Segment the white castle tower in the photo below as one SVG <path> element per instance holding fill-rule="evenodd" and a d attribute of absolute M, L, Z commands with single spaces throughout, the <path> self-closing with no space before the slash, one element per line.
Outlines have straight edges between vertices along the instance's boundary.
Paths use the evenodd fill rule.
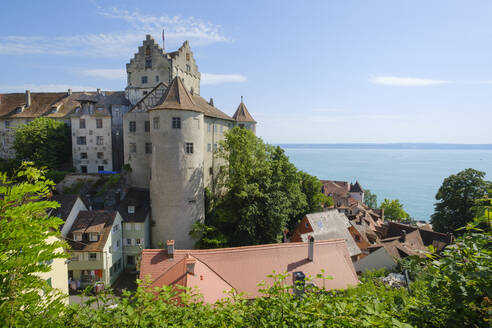
<path fill-rule="evenodd" d="M 149 116 L 151 124 L 150 136 L 153 147 L 150 163 L 151 168 L 150 189 L 152 212 L 158 214 L 159 218 L 153 227 L 154 244 L 164 243 L 168 239 L 174 239 L 177 248 L 193 248 L 195 242 L 189 238 L 189 233 L 194 222 L 204 220 L 203 139 L 204 119 L 203 111 L 195 104 L 191 95 L 184 87 L 180 78 L 175 78 L 164 95 L 162 103 L 150 111 Z"/>

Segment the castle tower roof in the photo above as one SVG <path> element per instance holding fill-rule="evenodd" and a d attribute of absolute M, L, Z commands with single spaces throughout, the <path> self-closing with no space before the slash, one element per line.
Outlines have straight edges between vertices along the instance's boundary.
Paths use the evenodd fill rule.
<path fill-rule="evenodd" d="M 350 192 L 364 192 L 363 188 L 361 186 L 357 180 L 356 183 L 353 185 L 351 185 Z"/>
<path fill-rule="evenodd" d="M 160 103 L 155 106 L 152 110 L 186 110 L 200 112 L 204 112 L 195 102 L 192 95 L 187 91 L 179 77 L 175 77 L 164 94 Z"/>
<path fill-rule="evenodd" d="M 257 123 L 253 118 L 247 109 L 245 105 L 241 99 L 241 102 L 233 116 L 233 120 L 234 119 L 239 122 L 248 122 Z"/>

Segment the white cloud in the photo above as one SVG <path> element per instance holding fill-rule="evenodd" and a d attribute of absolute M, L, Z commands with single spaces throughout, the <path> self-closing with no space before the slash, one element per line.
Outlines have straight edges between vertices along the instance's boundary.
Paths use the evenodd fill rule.
<path fill-rule="evenodd" d="M 244 76 L 239 74 L 220 74 L 202 73 L 201 76 L 201 84 L 204 85 L 214 85 L 226 83 L 237 83 L 244 82 L 248 79 Z"/>
<path fill-rule="evenodd" d="M 126 32 L 112 33 L 105 33 L 81 35 L 48 37 L 44 36 L 0 36 L 0 54 L 20 55 L 29 54 L 48 54 L 55 55 L 118 58 L 126 58 L 131 54 L 135 52 L 137 47 L 147 34 L 151 34 L 156 40 L 161 40 L 162 29 L 165 29 L 166 44 L 177 46 L 186 39 L 190 41 L 193 46 L 197 46 L 230 41 L 223 33 L 220 26 L 194 17 L 183 18 L 179 16 L 151 15 L 144 15 L 137 11 L 132 12 L 115 8 L 108 11 L 98 8 L 98 14 L 106 18 L 122 21 L 128 28 Z"/>
<path fill-rule="evenodd" d="M 125 69 L 86 69 L 79 71 L 83 74 L 89 76 L 106 79 L 113 80 L 125 80 L 126 78 L 126 73 Z"/>
<path fill-rule="evenodd" d="M 97 89 L 97 88 L 89 86 L 85 86 L 65 84 L 42 84 L 38 85 L 34 84 L 12 85 L 0 85 L 0 92 L 24 92 L 25 90 L 29 90 L 33 92 L 63 92 L 69 90 L 67 89 L 71 89 L 74 91 L 93 91 Z"/>
<path fill-rule="evenodd" d="M 450 81 L 442 80 L 427 79 L 419 78 L 406 77 L 386 76 L 374 76 L 369 79 L 371 83 L 383 85 L 398 86 L 424 86 L 437 85 L 441 84 L 450 83 Z"/>

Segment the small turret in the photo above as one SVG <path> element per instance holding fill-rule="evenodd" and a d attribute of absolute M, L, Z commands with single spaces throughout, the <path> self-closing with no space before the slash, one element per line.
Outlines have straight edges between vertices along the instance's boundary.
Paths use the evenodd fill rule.
<path fill-rule="evenodd" d="M 241 95 L 241 102 L 233 116 L 233 118 L 236 122 L 236 126 L 238 126 L 242 128 L 246 128 L 256 133 L 256 123 L 257 123 L 253 118 L 251 114 L 250 114 L 243 101 L 243 97 Z"/>

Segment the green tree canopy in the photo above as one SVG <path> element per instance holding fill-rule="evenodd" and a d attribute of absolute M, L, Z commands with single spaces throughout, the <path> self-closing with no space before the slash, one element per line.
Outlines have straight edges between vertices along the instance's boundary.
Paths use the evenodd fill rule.
<path fill-rule="evenodd" d="M 226 133 L 226 138 L 222 145 L 223 149 L 218 154 L 219 159 L 228 164 L 223 166 L 214 183 L 213 194 L 208 194 L 205 225 L 196 225 L 193 233 L 203 233 L 203 237 L 196 247 L 208 247 L 231 246 L 271 243 L 280 241 L 284 228 L 293 229 L 302 216 L 309 212 L 321 210 L 323 204 L 329 204 L 330 200 L 321 193 L 321 184 L 318 179 L 298 170 L 289 160 L 281 148 L 266 144 L 247 129 L 235 128 Z"/>
<path fill-rule="evenodd" d="M 400 221 L 409 217 L 408 213 L 404 211 L 403 207 L 403 203 L 402 205 L 399 200 L 393 200 L 387 199 L 385 198 L 382 203 L 381 202 L 380 208 L 384 209 L 384 217 L 388 219 L 396 221 Z"/>
<path fill-rule="evenodd" d="M 377 207 L 377 195 L 372 193 L 369 189 L 365 189 L 364 194 L 364 204 L 373 209 L 376 209 Z"/>
<path fill-rule="evenodd" d="M 61 248 L 67 245 L 54 237 L 59 235 L 59 225 L 64 222 L 58 218 L 48 216 L 48 210 L 59 207 L 58 203 L 45 200 L 55 183 L 45 179 L 43 170 L 38 169 L 25 162 L 12 180 L 4 173 L 0 173 L 0 303 L 0 327 L 26 327 L 31 326 L 40 327 L 49 324 L 55 326 L 63 309 L 62 296 L 50 287 L 47 282 L 39 277 L 38 273 L 50 271 L 50 262 L 55 259 L 67 257 Z"/>
<path fill-rule="evenodd" d="M 445 178 L 436 196 L 435 212 L 431 217 L 431 221 L 434 230 L 441 232 L 453 232 L 458 228 L 466 226 L 467 223 L 472 222 L 475 215 L 475 209 L 476 201 L 483 198 L 487 195 L 487 189 L 491 187 L 491 182 L 484 180 L 485 172 L 478 171 L 470 168 Z"/>
<path fill-rule="evenodd" d="M 19 126 L 16 130 L 13 146 L 16 152 L 17 159 L 21 161 L 27 160 L 32 161 L 38 166 L 45 166 L 51 169 L 58 169 L 64 163 L 69 162 L 71 153 L 71 140 L 70 131 L 68 127 L 65 123 L 52 119 L 44 117 L 39 117 L 27 124 Z"/>

